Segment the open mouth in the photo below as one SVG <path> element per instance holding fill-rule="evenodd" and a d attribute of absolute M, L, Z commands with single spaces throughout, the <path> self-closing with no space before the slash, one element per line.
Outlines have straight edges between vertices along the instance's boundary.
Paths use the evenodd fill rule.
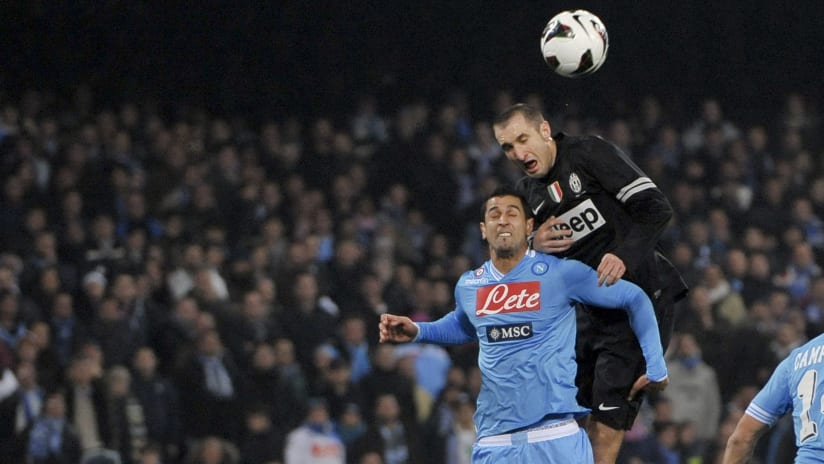
<path fill-rule="evenodd" d="M 527 171 L 533 171 L 537 166 L 538 162 L 535 160 L 529 160 L 524 163 L 524 166 Z"/>

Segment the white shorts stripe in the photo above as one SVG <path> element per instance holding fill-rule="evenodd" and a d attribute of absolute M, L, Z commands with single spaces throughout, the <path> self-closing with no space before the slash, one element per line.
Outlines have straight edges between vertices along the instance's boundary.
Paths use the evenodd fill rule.
<path fill-rule="evenodd" d="M 478 442 L 478 446 L 484 447 L 493 446 L 511 446 L 513 441 L 517 441 L 525 436 L 527 443 L 532 443 L 557 439 L 575 434 L 579 429 L 577 422 L 573 419 L 567 419 L 562 421 L 540 426 L 536 428 L 510 434 L 502 434 L 481 438 Z"/>

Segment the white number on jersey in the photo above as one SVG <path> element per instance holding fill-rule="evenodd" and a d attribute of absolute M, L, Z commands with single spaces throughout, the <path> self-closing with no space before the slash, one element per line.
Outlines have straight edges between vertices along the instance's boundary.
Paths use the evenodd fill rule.
<path fill-rule="evenodd" d="M 811 419 L 810 412 L 815 395 L 817 375 L 817 370 L 811 369 L 805 372 L 798 385 L 797 390 L 797 396 L 802 402 L 802 409 L 800 412 L 801 427 L 799 431 L 799 439 L 802 443 L 809 439 L 816 437 L 818 434 L 818 424 Z M 822 401 L 821 411 L 824 415 L 824 401 Z"/>

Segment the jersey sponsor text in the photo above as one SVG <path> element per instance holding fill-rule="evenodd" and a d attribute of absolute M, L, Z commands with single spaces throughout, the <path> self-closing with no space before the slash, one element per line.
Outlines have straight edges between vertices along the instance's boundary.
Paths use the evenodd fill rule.
<path fill-rule="evenodd" d="M 590 198 L 557 217 L 562 220 L 563 224 L 553 227 L 559 230 L 568 230 L 572 231 L 572 236 L 566 237 L 577 241 L 606 224 L 604 217 L 594 204 Z"/>
<path fill-rule="evenodd" d="M 490 326 L 486 328 L 487 337 L 488 341 L 493 343 L 502 341 L 526 339 L 532 337 L 532 322 L 527 323 L 503 325 L 497 326 Z"/>
<path fill-rule="evenodd" d="M 540 310 L 540 283 L 536 281 L 522 282 L 504 283 L 491 286 L 487 286 L 477 289 L 476 300 L 476 315 L 480 317 L 502 313 L 508 313 Z"/>

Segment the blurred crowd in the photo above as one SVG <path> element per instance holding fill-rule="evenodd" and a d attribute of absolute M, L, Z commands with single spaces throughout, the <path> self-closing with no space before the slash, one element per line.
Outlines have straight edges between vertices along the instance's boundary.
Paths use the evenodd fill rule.
<path fill-rule="evenodd" d="M 667 194 L 676 213 L 661 245 L 687 279 L 692 291 L 678 314 L 675 337 L 667 352 L 671 383 L 665 393 L 650 399 L 625 442 L 622 463 L 717 463 L 736 420 L 778 361 L 824 327 L 824 276 L 819 265 L 824 249 L 824 171 L 820 118 L 812 101 L 800 94 L 788 94 L 773 120 L 747 126 L 711 96 L 676 110 L 652 95 L 596 114 L 554 107 L 537 94 L 521 96 L 502 91 L 490 102 L 479 103 L 458 90 L 435 101 L 418 100 L 387 107 L 376 95 L 360 95 L 347 113 L 310 117 L 277 114 L 267 121 L 212 114 L 201 108 L 149 100 L 99 105 L 92 87 L 80 85 L 68 97 L 34 89 L 0 101 L 0 454 L 11 462 L 68 463 L 78 462 L 251 464 L 316 461 L 370 464 L 435 463 L 466 464 L 475 437 L 472 416 L 479 383 L 475 346 L 378 345 L 377 316 L 388 311 L 422 321 L 437 319 L 453 308 L 452 288 L 459 275 L 487 258 L 478 230 L 480 200 L 498 185 L 515 181 L 521 173 L 505 160 L 488 122 L 497 111 L 521 99 L 543 109 L 555 132 L 600 134 L 625 150 Z M 758 447 L 757 462 L 780 462 L 793 445 L 791 424 L 781 422 Z"/>

